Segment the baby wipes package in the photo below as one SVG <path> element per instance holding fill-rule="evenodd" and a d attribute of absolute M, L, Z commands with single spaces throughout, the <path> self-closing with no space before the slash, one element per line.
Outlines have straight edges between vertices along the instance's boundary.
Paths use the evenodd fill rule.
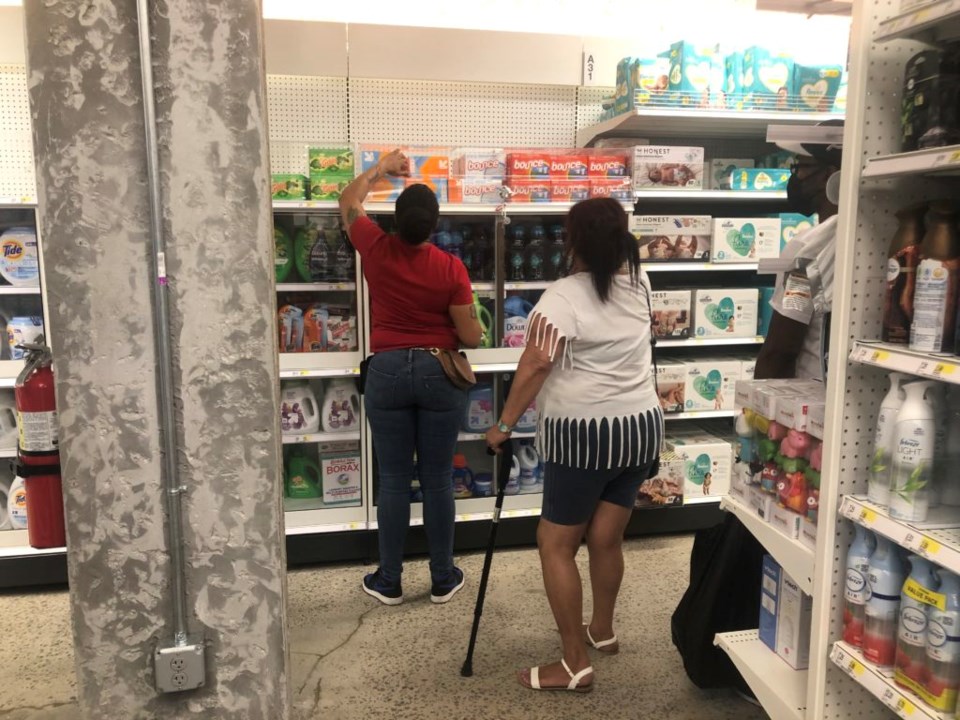
<path fill-rule="evenodd" d="M 742 82 L 746 108 L 756 108 L 786 110 L 790 109 L 790 97 L 793 93 L 792 85 L 794 62 L 787 54 L 775 54 L 764 48 L 755 46 L 743 51 L 743 78 Z"/>
<path fill-rule="evenodd" d="M 755 168 L 755 161 L 751 159 L 715 158 L 710 161 L 709 181 L 711 189 L 723 190 L 727 190 L 731 189 L 731 176 L 734 171 L 741 168 Z"/>
<path fill-rule="evenodd" d="M 729 442 L 697 427 L 669 432 L 666 441 L 667 448 L 682 460 L 684 468 L 684 504 L 694 504 L 698 502 L 708 502 L 717 497 L 729 494 L 732 468 L 733 445 Z"/>
<path fill-rule="evenodd" d="M 692 314 L 692 290 L 670 290 L 668 291 L 651 291 L 651 298 L 653 321 L 653 331 L 656 338 L 663 339 L 685 339 L 690 337 Z"/>
<path fill-rule="evenodd" d="M 780 218 L 715 218 L 713 224 L 711 260 L 715 263 L 732 263 L 779 257 L 780 249 Z"/>
<path fill-rule="evenodd" d="M 748 289 L 699 289 L 695 291 L 694 306 L 695 334 L 696 338 L 719 337 L 754 337 L 757 331 L 758 299 L 758 292 L 756 288 Z"/>
<path fill-rule="evenodd" d="M 736 191 L 764 192 L 769 191 L 785 191 L 791 174 L 789 169 L 763 168 L 742 168 L 734 171 L 731 175 L 731 190 Z"/>
<path fill-rule="evenodd" d="M 649 145 L 634 147 L 633 167 L 634 189 L 638 191 L 660 189 L 703 190 L 704 163 L 704 147 L 661 146 Z"/>
<path fill-rule="evenodd" d="M 781 213 L 779 216 L 781 226 L 780 249 L 781 254 L 787 244 L 799 233 L 807 230 L 818 224 L 818 218 L 817 214 L 809 216 L 797 213 Z"/>
<path fill-rule="evenodd" d="M 840 86 L 843 69 L 841 65 L 810 66 L 795 64 L 793 70 L 793 76 L 792 85 L 797 96 L 796 110 L 815 112 L 831 112 Z"/>
<path fill-rule="evenodd" d="M 686 372 L 684 410 L 689 411 L 713 411 L 730 410 L 734 408 L 735 386 L 741 375 L 741 364 L 739 360 L 719 358 L 712 359 L 696 358 L 685 362 Z"/>
<path fill-rule="evenodd" d="M 637 239 L 640 245 L 641 260 L 674 262 L 681 261 L 707 261 L 710 256 L 712 225 L 712 218 L 708 216 L 651 216 L 631 215 L 629 222 L 630 231 Z"/>
<path fill-rule="evenodd" d="M 670 359 L 658 360 L 657 367 L 657 386 L 661 408 L 666 415 L 683 412 L 685 402 L 686 370 L 684 363 Z"/>

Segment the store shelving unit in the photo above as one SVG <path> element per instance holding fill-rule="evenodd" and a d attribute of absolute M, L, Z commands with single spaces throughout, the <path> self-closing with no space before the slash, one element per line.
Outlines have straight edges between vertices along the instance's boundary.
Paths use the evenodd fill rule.
<path fill-rule="evenodd" d="M 743 676 L 770 717 L 779 720 L 804 720 L 806 711 L 807 671 L 793 669 L 759 639 L 757 629 L 717 634 L 714 644 L 726 653 Z"/>
<path fill-rule="evenodd" d="M 694 201 L 722 201 L 726 203 L 745 203 L 785 201 L 787 196 L 785 191 L 764 191 L 760 192 L 746 191 L 714 190 L 685 191 L 667 190 L 644 190 L 635 192 L 635 196 L 638 201 L 649 200 Z"/>
<path fill-rule="evenodd" d="M 926 3 L 907 12 L 893 16 L 880 24 L 876 32 L 875 40 L 878 44 L 900 39 L 909 39 L 927 42 L 934 42 L 940 38 L 956 37 L 956 30 L 960 27 L 960 0 L 940 0 L 935 2 Z"/>
<path fill-rule="evenodd" d="M 869 158 L 863 172 L 864 179 L 879 180 L 907 176 L 946 176 L 960 174 L 960 145 L 927 149 L 904 153 L 899 153 Z"/>
<path fill-rule="evenodd" d="M 851 362 L 878 367 L 888 371 L 895 371 L 950 383 L 960 383 L 960 357 L 943 354 L 934 354 L 911 351 L 905 346 L 862 340 L 855 340 L 852 345 L 850 356 Z"/>

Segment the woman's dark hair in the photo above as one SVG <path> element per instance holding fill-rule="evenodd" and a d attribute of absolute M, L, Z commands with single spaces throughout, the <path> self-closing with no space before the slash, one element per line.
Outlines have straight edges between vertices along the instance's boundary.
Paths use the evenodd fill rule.
<path fill-rule="evenodd" d="M 594 286 L 602 302 L 608 302 L 615 277 L 624 266 L 628 267 L 631 283 L 636 287 L 639 283 L 640 257 L 638 241 L 629 231 L 627 215 L 621 203 L 611 198 L 595 198 L 579 202 L 573 206 L 568 214 L 566 222 L 568 241 L 573 252 L 591 274 Z"/>
<path fill-rule="evenodd" d="M 427 240 L 437 227 L 439 216 L 439 204 L 433 191 L 427 186 L 423 184 L 413 184 L 406 188 L 397 199 L 395 206 L 396 222 L 400 238 L 405 242 L 411 245 L 417 245 Z"/>

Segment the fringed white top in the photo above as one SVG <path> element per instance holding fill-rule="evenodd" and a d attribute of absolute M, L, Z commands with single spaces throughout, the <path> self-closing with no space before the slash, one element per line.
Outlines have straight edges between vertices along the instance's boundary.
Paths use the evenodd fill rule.
<path fill-rule="evenodd" d="M 579 273 L 555 282 L 544 294 L 529 317 L 527 342 L 546 350 L 555 364 L 538 397 L 539 416 L 538 449 L 544 460 L 578 468 L 593 469 L 640 466 L 654 461 L 660 452 L 663 435 L 663 420 L 653 378 L 648 278 L 641 272 L 641 286 L 632 286 L 628 275 L 617 275 L 608 302 L 602 303 L 588 273 Z"/>

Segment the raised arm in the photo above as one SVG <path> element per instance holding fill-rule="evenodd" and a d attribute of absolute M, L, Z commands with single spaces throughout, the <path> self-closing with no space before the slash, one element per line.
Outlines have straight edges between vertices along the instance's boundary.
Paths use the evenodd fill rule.
<path fill-rule="evenodd" d="M 365 213 L 362 206 L 372 184 L 386 175 L 395 176 L 410 176 L 409 160 L 398 148 L 382 156 L 377 164 L 357 177 L 344 189 L 339 200 L 339 206 L 344 225 L 348 233 L 354 221 Z"/>

